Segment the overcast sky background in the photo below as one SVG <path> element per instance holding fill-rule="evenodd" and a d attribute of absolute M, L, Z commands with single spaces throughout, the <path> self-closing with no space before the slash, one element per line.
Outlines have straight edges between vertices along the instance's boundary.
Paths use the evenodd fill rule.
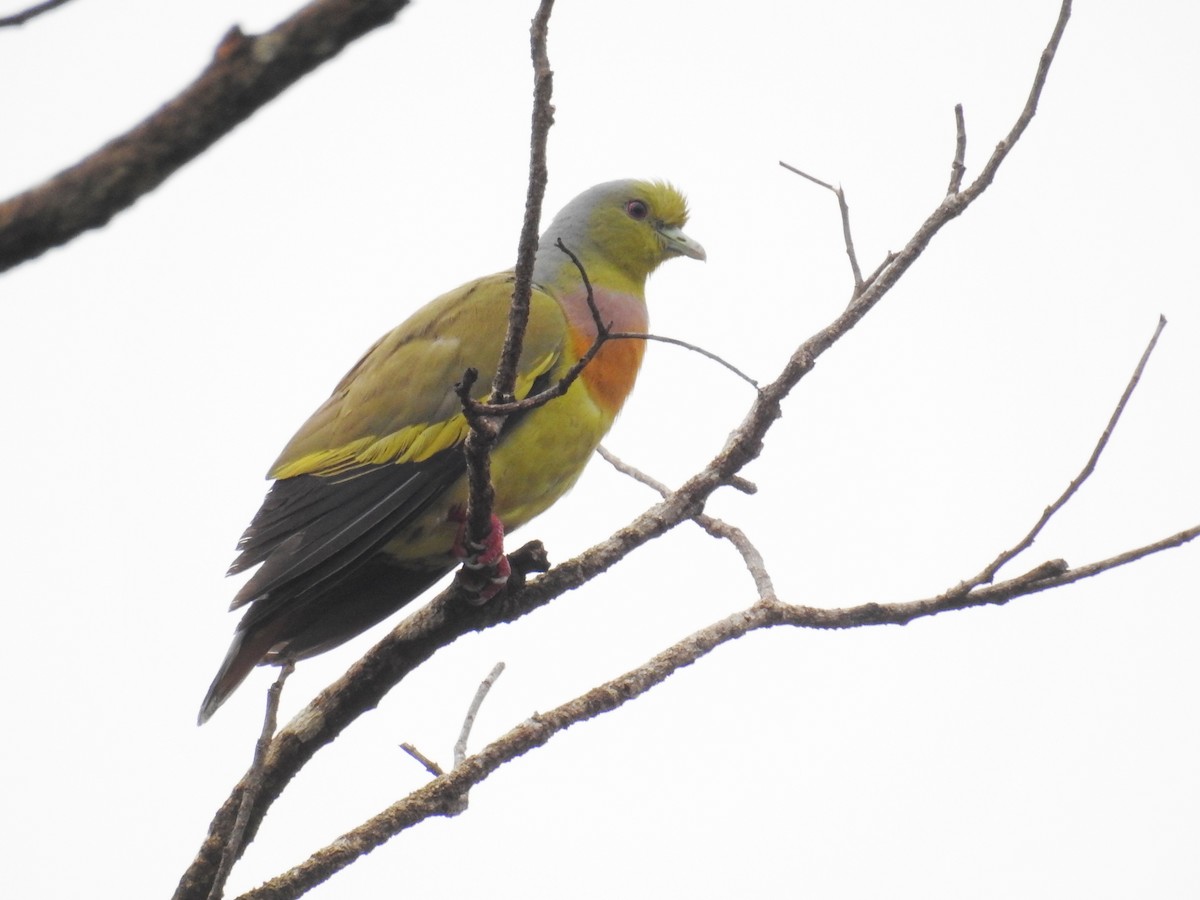
<path fill-rule="evenodd" d="M 0 279 L 0 400 L 3 410 L 6 743 L 3 882 L 13 897 L 167 897 L 251 754 L 270 673 L 260 670 L 202 730 L 195 712 L 236 624 L 224 572 L 278 450 L 368 344 L 437 293 L 513 263 L 525 189 L 529 100 L 528 25 L 534 2 L 420 2 L 301 83 L 109 225 Z M 1194 897 L 1200 894 L 1200 751 L 1197 581 L 1200 547 L 1190 546 L 1061 591 L 897 627 L 828 634 L 776 629 L 726 646 L 623 710 L 572 729 L 477 787 L 466 815 L 422 824 L 311 894 L 323 900 L 362 897 Z M 897 289 L 803 381 L 748 475 L 761 489 L 753 498 L 722 491 L 709 509 L 743 528 L 762 550 L 783 599 L 828 606 L 929 597 L 971 575 L 1021 537 L 1084 463 L 1162 312 L 1171 323 L 1095 476 L 1008 575 L 1060 556 L 1076 566 L 1173 533 L 1200 521 L 1200 319 L 1192 270 L 1198 235 L 1197 5 L 1166 0 L 1154 4 L 1078 3 L 1033 125 L 984 198 L 940 235 Z M 590 184 L 619 177 L 667 177 L 687 193 L 709 262 L 671 261 L 648 285 L 654 331 L 700 344 L 766 381 L 801 340 L 840 312 L 852 288 L 833 197 L 777 167 L 781 158 L 846 188 L 864 270 L 903 244 L 944 193 L 953 149 L 953 103 L 966 106 L 968 179 L 1013 123 L 1057 14 L 1054 0 L 709 4 L 560 0 L 550 28 L 558 123 L 551 133 L 547 215 Z M 754 600 L 736 554 L 689 525 L 639 551 L 604 578 L 518 623 L 459 641 L 414 675 L 303 771 L 272 810 L 230 883 L 229 897 L 292 865 L 426 780 L 398 745 L 408 740 L 445 764 L 474 688 L 498 659 L 509 665 L 475 725 L 474 748 Z M 284 0 L 79 0 L 23 28 L 0 31 L 0 194 L 34 185 L 134 124 L 192 80 L 231 24 L 262 31 L 293 10 Z M 749 388 L 697 355 L 653 344 L 634 396 L 605 444 L 660 479 L 678 485 L 718 449 L 751 400 Z M 517 536 L 544 539 L 553 560 L 567 559 L 641 512 L 655 497 L 597 460 L 568 499 Z M 299 668 L 283 695 L 284 721 L 384 633 L 380 629 Z"/>

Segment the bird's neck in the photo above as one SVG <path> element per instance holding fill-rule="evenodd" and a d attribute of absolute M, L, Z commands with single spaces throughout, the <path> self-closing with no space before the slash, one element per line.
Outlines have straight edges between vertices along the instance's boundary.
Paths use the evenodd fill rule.
<path fill-rule="evenodd" d="M 604 411 L 610 423 L 623 404 L 635 381 L 645 349 L 645 340 L 623 338 L 607 341 L 581 374 L 580 381 L 598 407 Z M 601 321 L 611 333 L 644 334 L 648 331 L 648 315 L 642 295 L 612 290 L 605 286 L 593 285 L 592 297 Z M 586 354 L 595 342 L 597 334 L 596 318 L 589 304 L 586 289 L 578 285 L 558 296 L 570 325 L 571 342 L 570 359 L 577 359 Z"/>
<path fill-rule="evenodd" d="M 533 277 L 534 282 L 561 296 L 582 282 L 581 268 L 587 279 L 594 287 L 603 286 L 611 291 L 632 295 L 640 298 L 644 296 L 645 283 L 648 273 L 636 265 L 622 265 L 599 252 L 594 246 L 584 242 L 577 242 L 577 246 L 567 245 L 576 258 L 569 256 L 547 237 L 543 238 L 536 254 Z"/>

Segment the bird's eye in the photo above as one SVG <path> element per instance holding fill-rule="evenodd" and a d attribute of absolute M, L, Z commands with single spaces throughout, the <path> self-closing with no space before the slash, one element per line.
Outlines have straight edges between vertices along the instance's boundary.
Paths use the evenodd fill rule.
<path fill-rule="evenodd" d="M 642 220 L 646 218 L 650 212 L 646 202 L 635 199 L 627 201 L 625 208 L 628 215 L 635 220 Z"/>

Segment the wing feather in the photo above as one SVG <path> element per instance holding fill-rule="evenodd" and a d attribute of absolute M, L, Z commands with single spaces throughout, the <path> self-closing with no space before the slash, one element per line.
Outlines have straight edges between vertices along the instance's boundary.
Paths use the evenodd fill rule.
<path fill-rule="evenodd" d="M 477 396 L 483 396 L 492 380 L 505 333 L 512 287 L 511 273 L 501 273 L 471 283 L 438 298 L 372 346 L 289 443 L 271 470 L 275 483 L 239 543 L 230 574 L 261 565 L 233 599 L 232 609 L 251 604 L 238 628 L 245 630 L 313 603 L 364 564 L 394 536 L 413 523 L 465 473 L 465 460 L 460 446 L 469 431 L 454 386 L 469 366 L 479 370 Z M 518 376 L 517 396 L 525 396 L 547 383 L 568 346 L 565 318 L 556 301 L 536 290 Z M 508 431 L 520 417 L 509 417 L 504 428 Z"/>
<path fill-rule="evenodd" d="M 512 274 L 506 272 L 476 280 L 434 300 L 376 343 L 341 380 L 330 397 L 297 432 L 271 469 L 270 477 L 279 479 L 303 474 L 336 475 L 360 465 L 419 462 L 465 440 L 467 426 L 454 388 L 469 367 L 480 373 L 472 394 L 478 400 L 486 395 L 497 365 L 506 329 L 512 289 Z M 526 394 L 535 380 L 552 368 L 568 348 L 566 320 L 556 300 L 537 290 L 531 299 L 530 319 L 518 372 L 517 396 Z"/>

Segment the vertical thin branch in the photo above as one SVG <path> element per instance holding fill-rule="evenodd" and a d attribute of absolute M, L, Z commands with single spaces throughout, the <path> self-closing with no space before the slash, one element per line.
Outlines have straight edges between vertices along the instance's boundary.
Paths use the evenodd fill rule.
<path fill-rule="evenodd" d="M 455 767 L 461 766 L 467 755 L 467 747 L 472 729 L 476 718 L 484 700 L 497 680 L 504 670 L 506 664 L 501 660 L 493 668 L 488 675 L 481 683 L 470 705 L 455 745 L 453 755 Z"/>
<path fill-rule="evenodd" d="M 534 101 L 532 119 L 528 191 L 515 271 L 514 291 L 505 342 L 492 386 L 492 400 L 500 404 L 514 399 L 516 373 L 528 320 L 534 262 L 539 238 L 541 210 L 547 180 L 546 147 L 554 112 L 552 104 L 553 77 L 547 50 L 547 32 L 554 0 L 542 0 L 531 25 L 531 53 L 534 71 Z M 490 531 L 494 496 L 490 475 L 489 454 L 499 436 L 503 421 L 503 416 L 470 416 L 471 430 L 466 442 L 469 488 L 467 512 L 467 533 L 471 541 L 483 543 Z"/>
<path fill-rule="evenodd" d="M 965 122 L 963 106 L 959 103 L 955 105 L 956 139 L 956 147 L 951 169 L 951 176 L 947 191 L 948 194 L 957 194 L 960 190 L 965 171 L 965 162 L 966 140 Z"/>

